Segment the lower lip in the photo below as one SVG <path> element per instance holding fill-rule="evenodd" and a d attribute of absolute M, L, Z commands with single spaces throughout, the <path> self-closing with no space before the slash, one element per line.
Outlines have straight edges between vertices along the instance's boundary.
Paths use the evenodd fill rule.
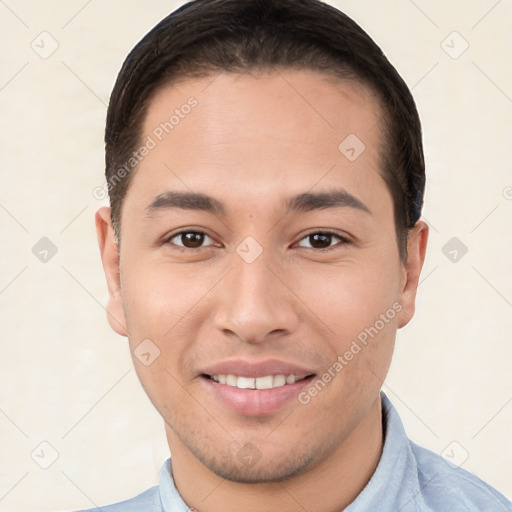
<path fill-rule="evenodd" d="M 253 416 L 271 414 L 277 411 L 294 399 L 298 401 L 298 396 L 305 387 L 309 385 L 313 377 L 309 377 L 296 382 L 275 388 L 261 390 L 253 389 L 243 389 L 219 383 L 207 377 L 200 377 L 212 394 L 218 400 L 229 408 L 240 414 Z"/>

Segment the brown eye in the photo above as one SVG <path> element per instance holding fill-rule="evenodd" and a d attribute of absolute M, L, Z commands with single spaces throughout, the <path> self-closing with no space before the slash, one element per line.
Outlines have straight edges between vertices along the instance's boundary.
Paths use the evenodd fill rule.
<path fill-rule="evenodd" d="M 313 248 L 324 248 L 329 247 L 332 241 L 332 235 L 320 233 L 317 234 L 309 235 L 310 242 Z"/>
<path fill-rule="evenodd" d="M 308 235 L 301 240 L 298 245 L 302 247 L 317 249 L 327 249 L 333 246 L 333 239 L 339 242 L 343 242 L 345 243 L 349 242 L 342 237 L 333 233 L 325 232 L 316 232 Z M 309 245 L 304 245 L 303 242 L 307 240 L 309 243 Z"/>
<path fill-rule="evenodd" d="M 182 247 L 186 248 L 191 249 L 201 248 L 206 239 L 212 240 L 209 236 L 204 233 L 200 232 L 190 231 L 183 231 L 185 232 L 178 233 L 169 238 L 168 243 Z"/>

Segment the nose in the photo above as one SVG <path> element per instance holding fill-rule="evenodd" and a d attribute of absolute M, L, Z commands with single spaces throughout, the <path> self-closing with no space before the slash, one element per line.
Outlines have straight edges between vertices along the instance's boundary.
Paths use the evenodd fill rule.
<path fill-rule="evenodd" d="M 293 333 L 299 324 L 299 314 L 297 303 L 287 281 L 285 273 L 279 272 L 278 268 L 269 258 L 262 255 L 250 264 L 238 255 L 234 253 L 232 270 L 225 277 L 218 300 L 215 316 L 215 328 L 227 335 L 238 337 L 241 341 L 252 344 L 261 344 L 273 338 Z"/>

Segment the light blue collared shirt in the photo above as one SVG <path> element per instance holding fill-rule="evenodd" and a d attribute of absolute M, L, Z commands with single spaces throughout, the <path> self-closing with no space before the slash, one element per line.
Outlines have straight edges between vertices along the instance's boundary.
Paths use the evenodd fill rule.
<path fill-rule="evenodd" d="M 383 410 L 384 440 L 383 451 L 377 467 L 369 482 L 353 502 L 344 510 L 347 512 L 512 512 L 512 502 L 493 488 L 468 471 L 450 464 L 438 454 L 417 445 L 408 439 L 399 415 L 385 394 L 381 392 Z M 167 459 L 160 471 L 158 485 L 129 500 L 120 503 L 83 512 L 190 512 L 174 485 L 170 459 Z"/>

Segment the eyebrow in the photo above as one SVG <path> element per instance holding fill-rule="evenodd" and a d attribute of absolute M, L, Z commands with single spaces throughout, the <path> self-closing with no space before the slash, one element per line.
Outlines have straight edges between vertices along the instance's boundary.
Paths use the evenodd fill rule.
<path fill-rule="evenodd" d="M 344 189 L 337 189 L 332 191 L 317 193 L 301 193 L 289 199 L 287 203 L 287 211 L 307 212 L 322 209 L 342 207 L 347 207 L 362 211 L 371 214 L 370 209 L 359 199 Z M 226 215 L 226 210 L 224 206 L 221 202 L 214 198 L 205 194 L 190 192 L 178 192 L 168 191 L 157 196 L 147 208 L 148 213 L 151 214 L 161 210 L 174 209 L 194 210 L 203 211 L 224 216 Z"/>
<path fill-rule="evenodd" d="M 225 209 L 222 203 L 212 197 L 205 194 L 189 192 L 174 192 L 168 191 L 157 196 L 147 208 L 149 215 L 159 210 L 178 208 L 188 210 L 198 210 L 208 212 L 225 216 Z"/>
<path fill-rule="evenodd" d="M 288 211 L 294 211 L 305 212 L 322 209 L 341 207 L 348 207 L 360 210 L 365 212 L 371 214 L 370 209 L 359 199 L 344 189 L 337 189 L 332 191 L 313 194 L 311 193 L 303 193 L 296 196 L 292 197 L 288 204 Z"/>

